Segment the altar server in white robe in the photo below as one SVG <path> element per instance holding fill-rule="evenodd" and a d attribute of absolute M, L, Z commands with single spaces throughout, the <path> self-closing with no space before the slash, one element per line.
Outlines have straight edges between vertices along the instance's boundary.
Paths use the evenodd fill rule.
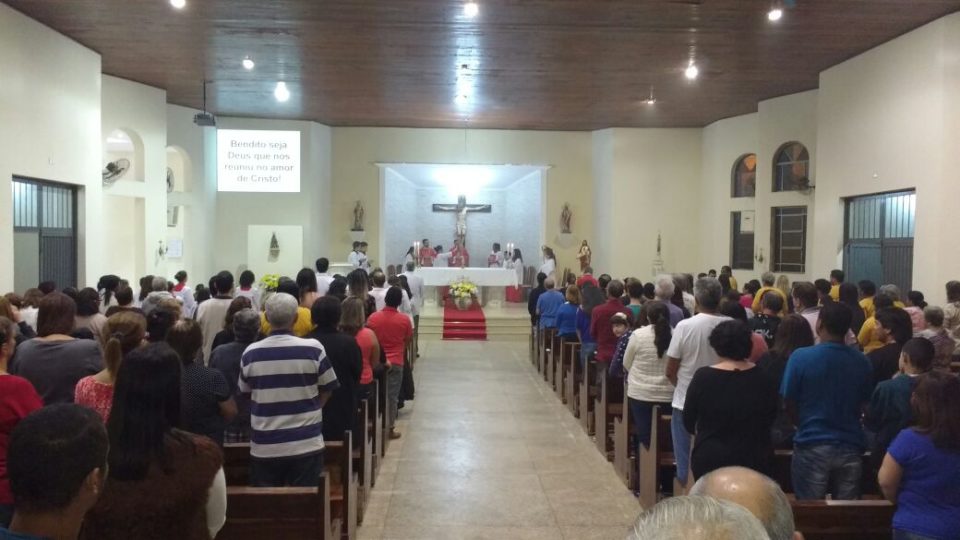
<path fill-rule="evenodd" d="M 545 274 L 548 278 L 553 277 L 555 278 L 556 268 L 556 262 L 553 250 L 547 246 L 543 246 L 543 259 L 544 261 L 539 270 L 539 272 Z"/>

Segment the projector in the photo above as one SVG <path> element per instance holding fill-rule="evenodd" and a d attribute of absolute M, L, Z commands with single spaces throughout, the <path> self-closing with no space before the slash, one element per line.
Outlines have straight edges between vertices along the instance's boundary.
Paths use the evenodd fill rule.
<path fill-rule="evenodd" d="M 196 113 L 193 120 L 197 126 L 206 127 L 216 127 L 216 120 L 215 116 L 211 113 L 206 112 Z"/>

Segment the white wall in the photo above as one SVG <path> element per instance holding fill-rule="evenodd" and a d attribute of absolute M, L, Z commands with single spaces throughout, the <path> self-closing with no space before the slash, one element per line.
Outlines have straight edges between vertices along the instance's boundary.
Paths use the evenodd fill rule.
<path fill-rule="evenodd" d="M 301 134 L 301 193 L 238 193 L 222 192 L 216 194 L 216 236 L 211 244 L 214 260 L 214 271 L 225 269 L 235 273 L 247 265 L 247 231 L 249 225 L 301 225 L 303 229 L 302 265 L 313 269 L 316 258 L 329 254 L 328 241 L 331 218 L 330 147 L 331 129 L 325 126 L 311 122 L 231 118 L 220 117 L 217 126 L 223 129 L 299 130 Z M 208 154 L 205 165 L 207 177 L 215 182 L 216 161 Z M 301 268 L 290 268 L 285 272 L 293 278 Z M 206 148 L 209 153 L 211 141 L 207 140 Z M 350 222 L 352 223 L 352 204 Z"/>
<path fill-rule="evenodd" d="M 133 283 L 146 274 L 163 275 L 172 280 L 173 272 L 168 272 L 165 259 L 157 255 L 160 242 L 167 242 L 166 219 L 167 115 L 166 91 L 115 77 L 103 75 L 101 91 L 101 135 L 103 142 L 114 129 L 121 129 L 130 135 L 142 149 L 137 150 L 137 160 L 132 171 L 111 186 L 103 188 L 104 204 L 128 206 L 122 209 L 106 209 L 99 217 L 103 225 L 103 238 L 105 249 L 112 250 L 117 239 L 122 238 L 134 245 L 118 248 L 133 254 L 132 264 L 121 264 L 114 255 L 105 255 L 104 260 L 114 263 L 104 267 L 104 272 L 117 274 Z M 104 153 L 103 158 L 105 164 L 108 156 Z"/>
<path fill-rule="evenodd" d="M 183 241 L 184 256 L 180 259 L 168 259 L 169 272 L 175 272 L 181 269 L 187 271 L 190 284 L 205 283 L 217 270 L 214 264 L 214 245 L 217 210 L 215 171 L 208 174 L 206 165 L 207 153 L 205 142 L 208 138 L 212 147 L 210 151 L 215 157 L 215 128 L 204 128 L 195 125 L 192 120 L 198 110 L 174 105 L 167 105 L 167 145 L 186 157 L 184 192 L 168 194 L 168 203 L 182 206 L 180 215 L 182 234 L 168 229 L 168 239 L 180 237 Z"/>
<path fill-rule="evenodd" d="M 3 119 L 0 123 L 0 291 L 13 290 L 14 272 L 11 184 L 13 174 L 80 186 L 79 284 L 95 284 L 101 272 L 102 235 L 99 220 L 89 218 L 100 215 L 101 203 L 100 174 L 101 140 L 100 113 L 101 61 L 99 55 L 41 24 L 20 14 L 6 5 L 0 4 L 0 111 Z"/>
<path fill-rule="evenodd" d="M 952 228 L 960 195 L 957 168 L 960 79 L 960 13 L 936 21 L 823 72 L 820 79 L 816 205 L 818 214 L 813 231 L 817 239 L 813 252 L 815 269 L 821 274 L 835 265 L 843 240 L 843 218 L 842 197 L 912 188 L 916 188 L 917 196 L 914 260 L 914 288 L 924 291 L 930 303 L 941 303 L 945 298 L 943 283 L 960 275 L 960 253 L 951 244 Z"/>
<path fill-rule="evenodd" d="M 412 246 L 413 242 L 422 238 L 423 234 L 418 228 L 418 215 L 422 210 L 418 205 L 418 198 L 416 186 L 392 168 L 385 167 L 381 170 L 384 177 L 384 198 L 383 203 L 384 221 L 389 226 L 385 227 L 384 250 L 384 261 L 373 261 L 377 265 L 385 269 L 388 264 L 402 264 L 407 249 Z M 334 253 L 332 259 L 336 261 L 346 261 L 347 253 Z M 369 256 L 379 258 L 378 254 L 370 252 Z M 370 208 L 365 209 L 369 212 Z"/>
<path fill-rule="evenodd" d="M 503 233 L 499 238 L 504 250 L 508 242 L 512 243 L 521 250 L 526 266 L 530 266 L 537 261 L 540 246 L 543 242 L 541 235 L 540 224 L 543 220 L 542 212 L 543 200 L 543 186 L 548 180 L 543 179 L 543 175 L 549 175 L 549 170 L 528 174 L 505 189 L 505 215 L 509 218 L 502 223 Z M 485 246 L 486 250 L 478 253 L 481 257 L 474 265 L 485 265 L 485 258 L 489 253 L 490 246 Z"/>

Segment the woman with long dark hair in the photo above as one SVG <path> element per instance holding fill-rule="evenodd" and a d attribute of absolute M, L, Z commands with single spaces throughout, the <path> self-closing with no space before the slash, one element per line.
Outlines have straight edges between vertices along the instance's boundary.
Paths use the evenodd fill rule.
<path fill-rule="evenodd" d="M 839 302 L 850 308 L 852 314 L 851 325 L 851 329 L 854 335 L 858 335 L 866 319 L 865 313 L 860 304 L 858 287 L 852 283 L 845 282 L 839 285 Z"/>
<path fill-rule="evenodd" d="M 215 537 L 225 520 L 226 492 L 220 448 L 207 438 L 193 435 L 179 429 L 181 405 L 181 362 L 176 352 L 165 343 L 155 343 L 133 351 L 121 365 L 117 378 L 111 415 L 107 425 L 110 442 L 108 478 L 97 503 L 87 514 L 81 536 L 85 540 L 106 540 L 119 538 L 206 540 Z"/>
<path fill-rule="evenodd" d="M 674 387 L 665 375 L 667 360 L 665 354 L 672 337 L 669 308 L 663 303 L 658 301 L 649 301 L 642 307 L 649 325 L 634 330 L 629 339 L 623 361 L 623 366 L 627 374 L 627 394 L 631 415 L 633 416 L 640 442 L 648 448 L 650 441 L 652 407 L 659 405 L 664 412 L 670 410 Z"/>
<path fill-rule="evenodd" d="M 804 317 L 798 314 L 790 314 L 783 318 L 777 329 L 773 346 L 757 360 L 756 365 L 768 374 L 779 389 L 790 356 L 798 348 L 814 346 L 814 337 L 809 324 Z M 776 448 L 791 448 L 795 429 L 781 400 L 778 410 L 778 414 L 771 431 L 772 440 Z"/>
<path fill-rule="evenodd" d="M 318 292 L 318 285 L 315 272 L 308 268 L 303 268 L 298 273 L 296 277 L 296 283 L 300 290 L 300 294 L 298 298 L 301 307 L 311 309 L 315 300 L 319 297 Z"/>
<path fill-rule="evenodd" d="M 911 401 L 914 426 L 901 431 L 888 448 L 878 475 L 878 482 L 885 497 L 898 506 L 893 519 L 893 539 L 925 540 L 955 538 L 960 530 L 960 467 L 960 380 L 954 375 L 935 370 L 919 376 Z"/>
<path fill-rule="evenodd" d="M 365 317 L 367 318 L 376 311 L 376 301 L 369 293 L 370 289 L 367 272 L 361 269 L 356 269 L 347 274 L 347 296 L 357 298 L 364 302 L 365 308 Z"/>

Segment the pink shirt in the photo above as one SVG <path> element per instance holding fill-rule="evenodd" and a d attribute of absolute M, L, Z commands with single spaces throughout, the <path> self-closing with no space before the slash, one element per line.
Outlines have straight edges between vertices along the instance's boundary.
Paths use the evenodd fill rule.
<path fill-rule="evenodd" d="M 370 328 L 363 328 L 356 334 L 355 339 L 361 351 L 362 357 L 362 369 L 359 384 L 368 384 L 372 382 L 373 376 L 372 364 L 373 360 L 372 356 L 375 334 Z"/>
<path fill-rule="evenodd" d="M 406 340 L 413 336 L 413 327 L 410 318 L 405 314 L 401 313 L 395 308 L 389 306 L 372 314 L 367 321 L 367 326 L 374 331 L 381 346 L 385 352 L 387 360 L 391 365 L 404 366 Z"/>
<path fill-rule="evenodd" d="M 43 403 L 39 395 L 30 382 L 23 378 L 5 374 L 0 376 L 0 504 L 11 505 L 13 501 L 6 469 L 7 465 L 6 460 L 10 434 L 16 425 L 31 412 L 42 407 Z"/>
<path fill-rule="evenodd" d="M 105 423 L 108 421 L 110 414 L 114 392 L 114 386 L 95 381 L 94 376 L 89 376 L 79 380 L 75 388 L 75 403 L 92 409 L 99 414 Z"/>

